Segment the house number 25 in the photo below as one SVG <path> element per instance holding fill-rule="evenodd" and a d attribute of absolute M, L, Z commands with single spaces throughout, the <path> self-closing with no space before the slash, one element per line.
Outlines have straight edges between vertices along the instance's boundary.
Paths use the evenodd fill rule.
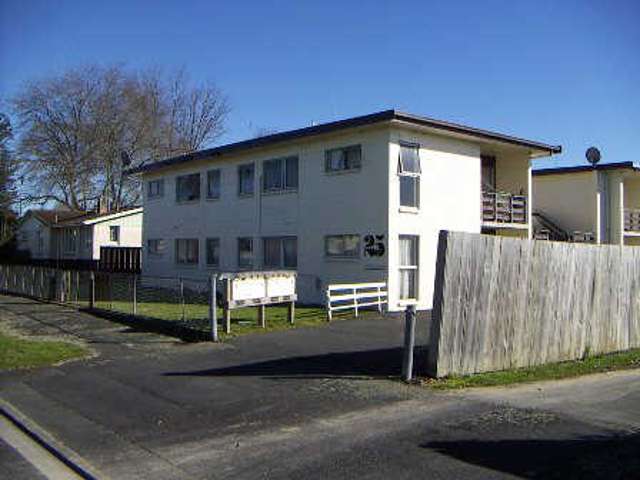
<path fill-rule="evenodd" d="M 384 240 L 385 235 L 379 235 L 369 234 L 364 237 L 364 248 L 365 256 L 372 257 L 383 257 L 386 251 Z"/>

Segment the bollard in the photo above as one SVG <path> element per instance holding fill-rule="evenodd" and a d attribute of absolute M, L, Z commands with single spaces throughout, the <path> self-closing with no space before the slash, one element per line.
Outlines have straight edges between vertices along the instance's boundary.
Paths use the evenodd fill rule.
<path fill-rule="evenodd" d="M 217 279 L 216 275 L 211 275 L 210 279 L 209 294 L 209 316 L 211 328 L 212 340 L 217 343 L 218 339 L 217 311 Z"/>
<path fill-rule="evenodd" d="M 404 356 L 402 370 L 402 377 L 405 382 L 409 382 L 412 380 L 413 372 L 413 358 L 415 338 L 416 309 L 415 305 L 410 305 L 406 307 L 405 316 L 405 331 L 404 352 Z"/>

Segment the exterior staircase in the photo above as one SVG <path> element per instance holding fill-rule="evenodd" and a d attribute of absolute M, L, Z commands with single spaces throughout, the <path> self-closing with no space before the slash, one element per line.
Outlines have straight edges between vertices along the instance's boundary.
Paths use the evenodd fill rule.
<path fill-rule="evenodd" d="M 571 241 L 572 237 L 570 234 L 547 216 L 541 212 L 537 211 L 533 213 L 533 221 L 534 239 L 542 240 L 561 241 Z"/>

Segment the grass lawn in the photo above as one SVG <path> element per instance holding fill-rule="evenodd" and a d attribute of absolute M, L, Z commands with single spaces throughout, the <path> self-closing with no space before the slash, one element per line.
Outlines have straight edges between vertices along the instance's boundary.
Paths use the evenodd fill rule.
<path fill-rule="evenodd" d="M 223 315 L 222 309 L 218 308 L 217 313 L 219 332 L 222 339 L 253 333 L 283 330 L 300 327 L 322 326 L 326 324 L 326 311 L 322 308 L 296 305 L 295 316 L 295 322 L 292 326 L 288 321 L 288 309 L 286 305 L 266 306 L 266 328 L 261 328 L 258 324 L 258 307 L 250 307 L 231 310 L 231 335 L 224 334 Z M 200 303 L 187 303 L 183 305 L 176 302 L 137 302 L 137 315 L 172 321 L 180 321 L 184 318 L 186 323 L 191 324 L 195 328 L 205 330 L 209 329 L 208 312 L 208 305 Z M 121 313 L 132 314 L 132 302 L 112 301 L 114 302 L 97 302 L 96 307 Z M 358 318 L 365 318 L 380 315 L 377 311 L 364 310 L 360 312 Z M 340 314 L 334 313 L 334 320 L 353 318 L 353 312 L 346 312 Z"/>
<path fill-rule="evenodd" d="M 62 341 L 54 341 L 32 340 L 20 338 L 15 336 L 0 332 L 0 370 L 10 369 L 27 368 L 49 365 L 63 361 L 84 356 L 88 354 L 88 350 L 80 345 Z"/>
<path fill-rule="evenodd" d="M 426 379 L 422 383 L 430 388 L 439 389 L 457 389 L 471 387 L 481 387 L 506 385 L 538 381 L 562 379 L 603 372 L 636 368 L 640 368 L 640 349 L 633 349 L 628 351 L 596 356 L 590 356 L 584 359 L 511 370 L 496 372 L 483 373 L 467 376 L 456 376 L 440 379 Z"/>

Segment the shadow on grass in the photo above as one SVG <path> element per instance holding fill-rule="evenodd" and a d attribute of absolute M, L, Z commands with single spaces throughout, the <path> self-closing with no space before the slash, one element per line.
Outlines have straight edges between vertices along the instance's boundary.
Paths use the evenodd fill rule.
<path fill-rule="evenodd" d="M 165 320 L 156 318 L 141 316 L 135 316 L 110 310 L 96 309 L 82 309 L 80 310 L 93 315 L 129 327 L 128 333 L 148 332 L 157 333 L 175 338 L 185 342 L 193 343 L 211 340 L 211 335 L 209 331 L 179 321 Z"/>
<path fill-rule="evenodd" d="M 478 440 L 431 442 L 420 446 L 468 463 L 529 479 L 548 478 L 569 479 L 598 478 L 637 478 L 640 473 L 640 433 L 605 436 L 593 436 L 556 440 L 536 439 L 483 441 Z"/>
<path fill-rule="evenodd" d="M 163 375 L 168 376 L 227 377 L 243 377 L 252 376 L 273 379 L 309 379 L 330 378 L 373 379 L 396 377 L 401 374 L 403 351 L 401 347 L 394 348 L 363 351 L 331 353 L 319 355 L 286 358 L 252 363 L 228 367 L 182 372 L 170 372 Z M 417 347 L 414 358 L 414 365 L 424 365 L 426 358 L 426 347 Z"/>

